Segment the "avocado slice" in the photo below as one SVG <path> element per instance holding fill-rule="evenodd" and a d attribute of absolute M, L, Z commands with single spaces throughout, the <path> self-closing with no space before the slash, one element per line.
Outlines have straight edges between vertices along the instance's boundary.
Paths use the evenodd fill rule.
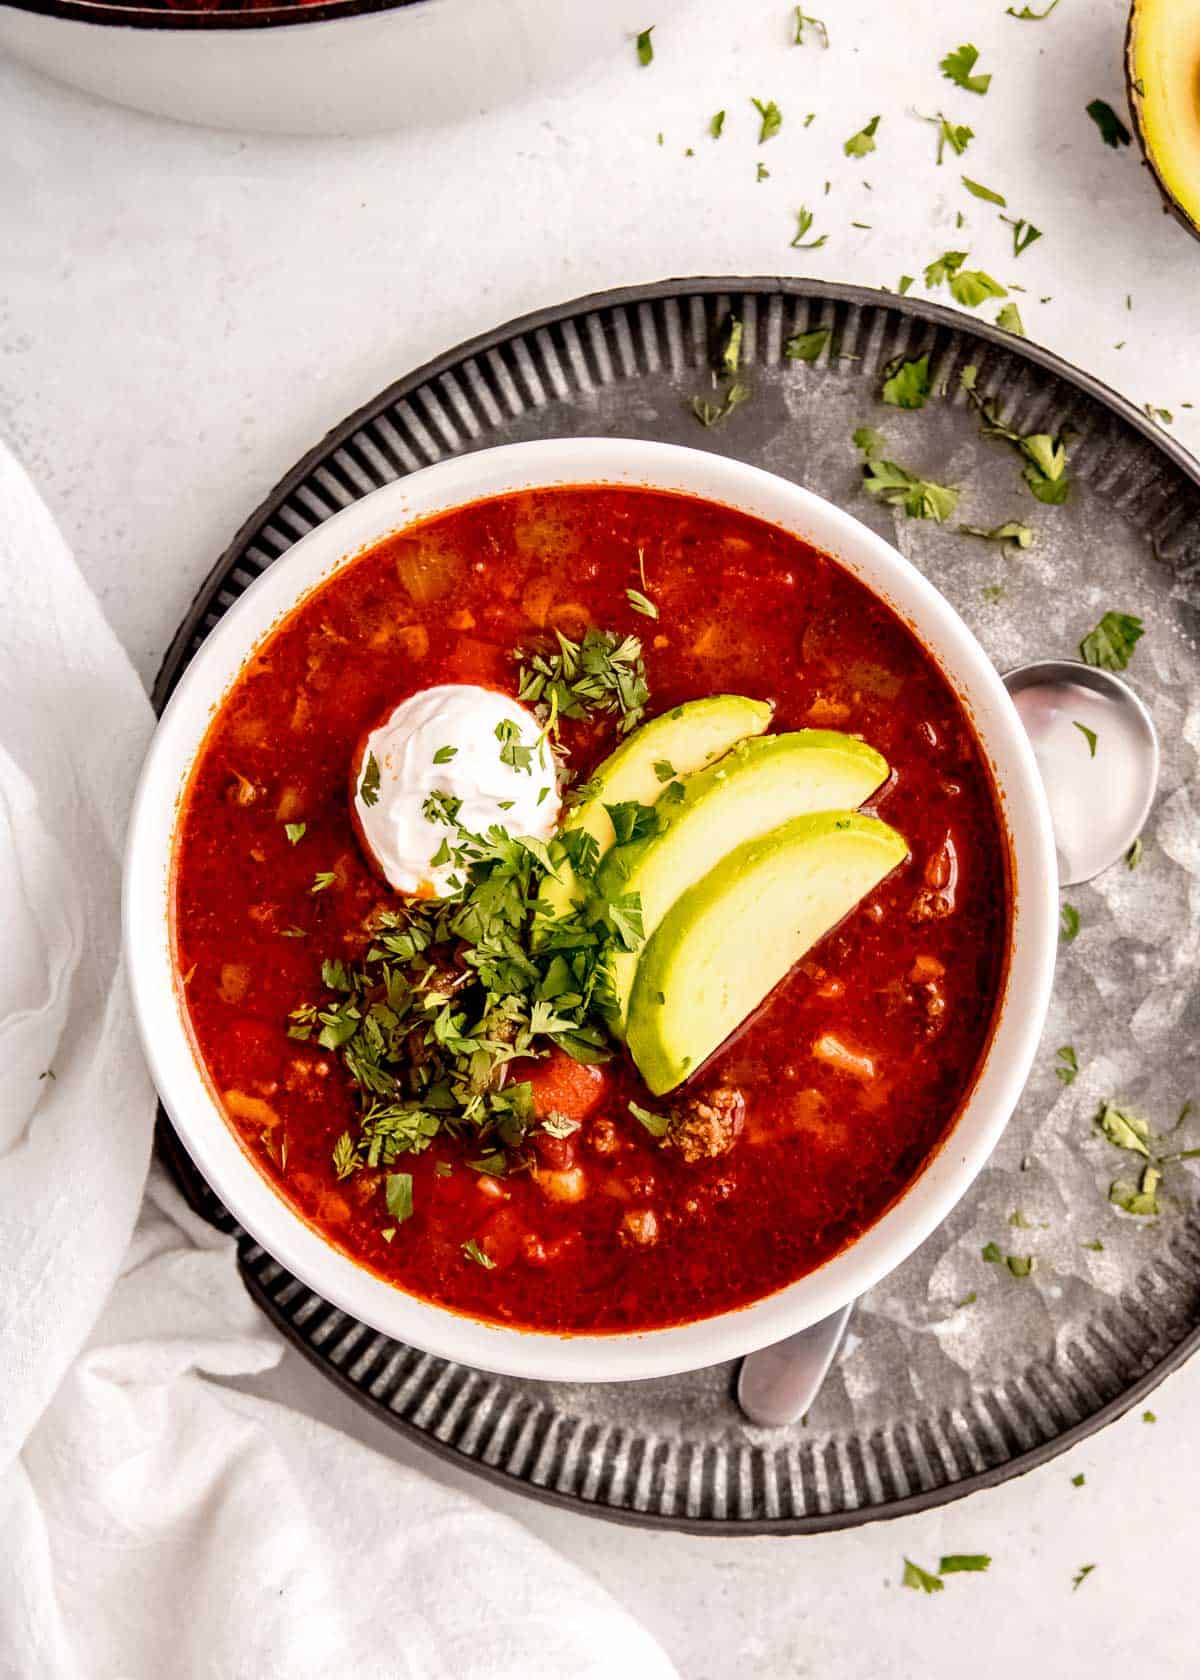
<path fill-rule="evenodd" d="M 1167 208 L 1195 236 L 1200 238 L 1200 0 L 1135 0 L 1130 16 L 1126 47 L 1126 80 L 1135 129 Z"/>
<path fill-rule="evenodd" d="M 599 767 L 590 780 L 591 795 L 568 814 L 560 833 L 583 828 L 595 838 L 602 858 L 617 838 L 605 807 L 631 801 L 653 806 L 671 778 L 655 768 L 669 766 L 674 775 L 685 776 L 712 764 L 742 738 L 763 733 L 771 723 L 772 705 L 739 695 L 715 695 L 683 704 L 637 728 Z M 556 876 L 545 877 L 538 900 L 543 913 L 555 918 L 568 915 L 583 895 L 571 865 L 563 860 Z"/>
<path fill-rule="evenodd" d="M 596 884 L 606 897 L 639 894 L 644 938 L 649 940 L 674 902 L 740 844 L 774 829 L 790 818 L 815 812 L 856 808 L 881 786 L 890 773 L 888 763 L 877 751 L 849 734 L 822 730 L 805 730 L 738 742 L 719 762 L 681 782 L 682 798 L 676 801 L 668 795 L 657 808 L 665 817 L 665 827 L 648 838 L 611 849 L 598 875 Z M 638 953 L 614 953 L 608 966 L 616 1001 L 609 1024 L 618 1035 L 623 1035 L 638 962 Z"/>
<path fill-rule="evenodd" d="M 846 810 L 799 816 L 738 847 L 675 902 L 642 953 L 630 1002 L 626 1042 L 651 1093 L 664 1095 L 697 1070 L 817 941 L 830 931 L 909 854 L 904 837 L 877 819 Z"/>

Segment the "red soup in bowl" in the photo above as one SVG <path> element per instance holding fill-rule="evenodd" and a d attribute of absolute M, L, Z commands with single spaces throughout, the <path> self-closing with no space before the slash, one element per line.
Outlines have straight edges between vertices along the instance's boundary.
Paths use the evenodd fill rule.
<path fill-rule="evenodd" d="M 872 1226 L 929 1162 L 970 1093 L 988 1046 L 1008 963 L 1011 901 L 1008 844 L 989 767 L 956 691 L 905 621 L 838 562 L 776 526 L 686 494 L 586 485 L 506 494 L 446 513 L 368 549 L 311 592 L 257 647 L 215 712 L 187 786 L 177 827 L 173 882 L 173 946 L 195 1050 L 230 1129 L 281 1196 L 332 1245 L 399 1289 L 477 1318 L 550 1332 L 647 1330 L 694 1321 L 758 1300 L 816 1269 Z"/>

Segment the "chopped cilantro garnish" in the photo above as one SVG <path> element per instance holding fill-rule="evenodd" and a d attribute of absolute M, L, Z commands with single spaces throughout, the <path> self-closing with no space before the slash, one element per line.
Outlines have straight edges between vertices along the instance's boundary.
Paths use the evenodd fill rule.
<path fill-rule="evenodd" d="M 940 1575 L 964 1572 L 986 1572 L 990 1566 L 991 1558 L 988 1554 L 951 1554 L 942 1557 L 939 1563 L 938 1571 Z"/>
<path fill-rule="evenodd" d="M 389 1213 L 397 1223 L 403 1223 L 413 1215 L 413 1180 L 411 1174 L 391 1172 L 386 1175 L 385 1184 L 386 1205 Z"/>
<path fill-rule="evenodd" d="M 711 428 L 726 418 L 737 407 L 747 400 L 750 394 L 749 388 L 738 381 L 729 386 L 722 401 L 717 404 L 703 397 L 694 397 L 689 405 L 693 414 L 705 428 Z"/>
<path fill-rule="evenodd" d="M 777 134 L 782 126 L 782 115 L 774 99 L 764 102 L 754 97 L 751 102 L 759 113 L 760 119 L 759 144 L 763 143 Z"/>
<path fill-rule="evenodd" d="M 1109 1187 L 1109 1201 L 1127 1213 L 1141 1217 L 1156 1217 L 1160 1211 L 1157 1199 L 1157 1189 L 1161 1179 L 1161 1172 L 1154 1165 L 1146 1165 L 1138 1182 L 1122 1179 L 1115 1180 Z"/>
<path fill-rule="evenodd" d="M 1031 245 L 1042 237 L 1042 232 L 1031 223 L 1024 219 L 1003 216 L 999 219 L 1012 228 L 1014 260 L 1024 253 Z"/>
<path fill-rule="evenodd" d="M 711 137 L 715 139 L 720 138 L 723 131 L 726 115 L 725 109 L 723 109 L 716 112 L 710 120 L 708 131 Z"/>
<path fill-rule="evenodd" d="M 639 32 L 636 39 L 636 49 L 639 66 L 646 67 L 653 61 L 654 53 L 653 44 L 651 38 L 656 26 L 652 26 Z"/>
<path fill-rule="evenodd" d="M 899 295 L 906 295 L 914 283 L 914 277 L 906 274 L 900 277 L 897 288 Z"/>
<path fill-rule="evenodd" d="M 1143 842 L 1140 836 L 1132 842 L 1124 855 L 1126 866 L 1131 870 L 1137 867 L 1141 861 L 1144 849 Z"/>
<path fill-rule="evenodd" d="M 1028 1278 L 1036 1268 L 1036 1257 L 1026 1256 L 1007 1255 L 1005 1263 L 1011 1275 L 1016 1278 Z"/>
<path fill-rule="evenodd" d="M 798 333 L 788 338 L 784 344 L 784 358 L 811 362 L 816 362 L 830 337 L 831 328 L 819 327 L 806 332 Z"/>
<path fill-rule="evenodd" d="M 513 719 L 502 719 L 497 724 L 494 731 L 495 737 L 500 744 L 500 758 L 501 762 L 517 770 L 532 774 L 533 762 L 533 749 L 522 741 L 520 729 Z"/>
<path fill-rule="evenodd" d="M 612 823 L 618 846 L 645 838 L 658 832 L 661 824 L 655 807 L 642 804 L 634 799 L 611 805 L 605 805 L 605 809 Z"/>
<path fill-rule="evenodd" d="M 284 824 L 285 835 L 290 844 L 295 845 L 305 836 L 307 826 L 305 822 L 289 822 Z"/>
<path fill-rule="evenodd" d="M 628 587 L 625 592 L 630 606 L 633 610 L 646 617 L 656 621 L 659 617 L 659 609 L 648 597 L 636 589 Z"/>
<path fill-rule="evenodd" d="M 365 806 L 373 807 L 378 801 L 380 785 L 380 768 L 374 754 L 370 753 L 367 757 L 359 787 L 359 796 Z"/>
<path fill-rule="evenodd" d="M 805 15 L 798 4 L 794 9 L 795 30 L 793 40 L 793 45 L 805 45 L 805 26 L 812 30 L 823 48 L 828 48 L 829 44 L 828 30 L 824 22 L 814 17 Z"/>
<path fill-rule="evenodd" d="M 433 764 L 438 765 L 447 764 L 458 754 L 458 748 L 451 745 L 445 745 L 436 750 L 433 756 Z"/>
<path fill-rule="evenodd" d="M 1042 21 L 1050 15 L 1059 3 L 1059 0 L 1051 0 L 1043 11 L 1039 12 L 1032 9 L 1027 5 L 1023 5 L 1019 11 L 1012 6 L 1006 7 L 1006 14 L 1022 21 Z"/>
<path fill-rule="evenodd" d="M 462 1251 L 465 1256 L 487 1270 L 494 1269 L 496 1263 L 479 1245 L 474 1239 L 469 1239 L 461 1245 Z"/>
<path fill-rule="evenodd" d="M 556 632 L 557 653 L 534 653 L 523 659 L 518 672 L 519 699 L 532 705 L 552 709 L 556 717 L 580 719 L 595 713 L 619 716 L 618 731 L 625 735 L 640 722 L 649 698 L 640 639 L 632 635 L 623 636 L 589 627 L 581 642 L 574 642 Z"/>
<path fill-rule="evenodd" d="M 1157 1422 L 1156 1414 L 1151 1410 L 1145 1410 L 1142 1414 L 1142 1422 L 1149 1424 L 1153 1424 Z"/>
<path fill-rule="evenodd" d="M 1097 733 L 1076 720 L 1073 720 L 1075 728 L 1082 734 L 1088 745 L 1090 757 L 1095 759 L 1098 739 Z"/>
<path fill-rule="evenodd" d="M 1025 330 L 1019 310 L 1016 304 L 1010 301 L 1002 305 L 996 319 L 996 325 L 1003 330 L 1019 336 L 1025 336 Z"/>
<path fill-rule="evenodd" d="M 923 1569 L 905 1557 L 902 1586 L 930 1594 L 944 1590 L 944 1582 L 937 1576 Z"/>
<path fill-rule="evenodd" d="M 669 1116 L 660 1115 L 646 1109 L 631 1101 L 628 1105 L 629 1111 L 655 1139 L 661 1139 L 665 1136 L 670 1124 Z"/>
<path fill-rule="evenodd" d="M 1081 920 L 1079 913 L 1070 903 L 1063 903 L 1060 908 L 1060 920 L 1059 941 L 1064 944 L 1073 942 L 1080 930 Z"/>
<path fill-rule="evenodd" d="M 331 871 L 317 872 L 309 890 L 311 895 L 315 895 L 325 890 L 332 885 L 336 878 L 335 872 Z"/>
<path fill-rule="evenodd" d="M 1084 1581 L 1096 1568 L 1096 1564 L 1088 1564 L 1081 1567 L 1073 1578 L 1073 1590 L 1077 1590 Z"/>
<path fill-rule="evenodd" d="M 770 172 L 762 162 L 758 161 L 756 165 L 756 183 L 760 183 L 769 178 Z"/>
<path fill-rule="evenodd" d="M 957 503 L 958 491 L 920 478 L 882 455 L 887 440 L 874 428 L 864 427 L 856 430 L 853 436 L 854 445 L 866 455 L 864 467 L 864 486 L 868 493 L 877 496 L 890 505 L 900 507 L 911 517 L 928 518 L 940 523 L 952 517 Z"/>
<path fill-rule="evenodd" d="M 1094 99 L 1086 107 L 1087 113 L 1095 123 L 1105 144 L 1115 149 L 1124 146 L 1130 145 L 1132 138 L 1130 131 L 1110 105 L 1101 99 Z"/>
<path fill-rule="evenodd" d="M 1069 490 L 1066 447 L 1061 437 L 1043 433 L 1022 435 L 1000 420 L 994 408 L 981 397 L 976 388 L 977 368 L 970 364 L 961 371 L 960 383 L 980 416 L 983 436 L 999 438 L 1011 444 L 1025 460 L 1021 475 L 1034 497 L 1048 505 L 1060 505 L 1066 501 Z"/>
<path fill-rule="evenodd" d="M 1007 207 L 1007 199 L 1002 195 L 964 175 L 960 176 L 963 184 L 972 195 L 982 200 L 996 204 L 1003 208 Z"/>
<path fill-rule="evenodd" d="M 1122 1110 L 1110 1101 L 1104 1101 L 1096 1117 L 1095 1124 L 1109 1142 L 1118 1148 L 1150 1158 L 1149 1138 L 1151 1133 L 1148 1124 L 1143 1120 Z"/>
<path fill-rule="evenodd" d="M 354 1172 L 360 1164 L 354 1140 L 349 1132 L 343 1132 L 336 1141 L 333 1151 L 333 1166 L 336 1178 L 340 1180 Z"/>
<path fill-rule="evenodd" d="M 790 243 L 790 248 L 805 249 L 814 249 L 819 248 L 827 242 L 828 235 L 823 234 L 814 239 L 806 241 L 804 237 L 811 227 L 814 219 L 812 214 L 807 208 L 802 206 L 796 213 L 797 217 L 797 230 Z"/>
<path fill-rule="evenodd" d="M 564 1139 L 572 1135 L 580 1129 L 581 1122 L 558 1111 L 552 1110 L 542 1123 L 541 1130 L 549 1136 L 559 1139 Z"/>
<path fill-rule="evenodd" d="M 931 289 L 948 282 L 952 297 L 964 307 L 973 308 L 991 298 L 1007 297 L 1007 289 L 982 270 L 968 270 L 963 268 L 968 252 L 948 251 L 925 267 L 925 285 Z"/>
<path fill-rule="evenodd" d="M 653 763 L 653 770 L 660 783 L 666 783 L 675 779 L 676 771 L 669 761 L 660 760 Z"/>
<path fill-rule="evenodd" d="M 1010 520 L 991 528 L 985 528 L 960 525 L 958 528 L 960 532 L 980 539 L 1000 543 L 1008 542 L 1020 549 L 1027 549 L 1034 543 L 1034 533 L 1031 528 L 1019 522 Z"/>
<path fill-rule="evenodd" d="M 914 112 L 920 119 L 933 125 L 938 129 L 936 162 L 940 166 L 943 162 L 945 148 L 949 146 L 954 154 L 960 156 L 964 153 L 974 136 L 974 132 L 969 126 L 952 124 L 941 111 L 934 116 L 928 117 L 918 112 Z"/>
<path fill-rule="evenodd" d="M 921 409 L 932 391 L 932 384 L 929 374 L 929 357 L 927 353 L 919 357 L 890 364 L 881 391 L 882 400 L 886 403 L 904 409 Z"/>
<path fill-rule="evenodd" d="M 881 118 L 877 114 L 859 131 L 853 135 L 844 143 L 843 150 L 846 157 L 859 158 L 864 157 L 876 149 L 875 135 Z"/>
<path fill-rule="evenodd" d="M 991 74 L 975 75 L 971 74 L 979 56 L 978 48 L 968 43 L 962 45 L 949 54 L 938 64 L 943 76 L 965 90 L 980 95 L 987 94 L 991 79 Z"/>
<path fill-rule="evenodd" d="M 1055 1053 L 1055 1075 L 1064 1086 L 1073 1083 L 1079 1073 L 1079 1067 L 1076 1049 L 1071 1045 L 1063 1045 Z"/>
<path fill-rule="evenodd" d="M 1105 613 L 1096 626 L 1079 643 L 1080 656 L 1086 664 L 1114 671 L 1125 670 L 1136 645 L 1144 633 L 1142 620 L 1136 616 L 1115 611 Z"/>
<path fill-rule="evenodd" d="M 1071 1478 L 1071 1485 L 1075 1487 L 1080 1487 L 1084 1485 L 1086 1480 L 1085 1474 L 1081 1472 Z"/>
<path fill-rule="evenodd" d="M 990 1241 L 981 1249 L 981 1258 L 988 1263 L 1001 1263 L 1004 1255 L 999 1247 L 994 1241 Z"/>

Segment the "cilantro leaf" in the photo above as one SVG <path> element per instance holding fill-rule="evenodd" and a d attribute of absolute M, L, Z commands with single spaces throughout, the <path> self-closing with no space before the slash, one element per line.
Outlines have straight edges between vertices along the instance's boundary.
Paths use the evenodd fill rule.
<path fill-rule="evenodd" d="M 965 90 L 980 95 L 986 94 L 990 85 L 991 74 L 971 75 L 979 56 L 978 49 L 970 44 L 963 44 L 940 61 L 939 67 L 944 77 Z"/>
<path fill-rule="evenodd" d="M 1154 1165 L 1146 1165 L 1138 1182 L 1122 1179 L 1115 1180 L 1110 1186 L 1108 1195 L 1111 1203 L 1127 1213 L 1139 1217 L 1154 1217 L 1160 1213 L 1157 1197 L 1157 1190 L 1162 1175 Z"/>
<path fill-rule="evenodd" d="M 1096 125 L 1105 144 L 1115 149 L 1131 144 L 1132 136 L 1129 130 L 1111 106 L 1106 102 L 1098 98 L 1091 101 L 1085 109 Z"/>
<path fill-rule="evenodd" d="M 1022 477 L 1033 495 L 1045 504 L 1060 505 L 1066 501 L 1069 491 L 1066 448 L 1061 438 L 1045 434 L 1022 435 L 1000 420 L 994 408 L 979 395 L 977 388 L 977 367 L 969 365 L 961 371 L 960 384 L 980 416 L 984 437 L 995 437 L 1010 443 L 1024 459 Z"/>
<path fill-rule="evenodd" d="M 636 589 L 632 588 L 626 588 L 626 596 L 631 608 L 643 616 L 656 621 L 659 617 L 659 609 L 648 597 Z"/>
<path fill-rule="evenodd" d="M 941 1575 L 963 1572 L 985 1572 L 990 1568 L 991 1558 L 988 1554 L 951 1554 L 942 1557 L 937 1570 Z"/>
<path fill-rule="evenodd" d="M 309 889 L 310 895 L 315 895 L 325 890 L 335 882 L 336 876 L 334 871 L 317 872 Z"/>
<path fill-rule="evenodd" d="M 432 761 L 434 765 L 441 765 L 451 762 L 457 755 L 459 749 L 451 745 L 444 745 L 435 751 Z"/>
<path fill-rule="evenodd" d="M 1008 295 L 1007 289 L 982 270 L 961 270 L 949 277 L 950 292 L 955 301 L 967 308 L 974 308 L 991 298 L 1002 298 Z"/>
<path fill-rule="evenodd" d="M 1034 11 L 1027 5 L 1023 5 L 1019 12 L 1010 5 L 1006 10 L 1006 14 L 1022 21 L 1042 21 L 1048 17 L 1059 4 L 1059 0 L 1050 0 L 1050 4 L 1041 12 Z"/>
<path fill-rule="evenodd" d="M 706 398 L 692 397 L 689 407 L 697 419 L 706 429 L 715 426 L 725 419 L 750 396 L 750 389 L 738 381 L 729 386 L 722 401 L 717 404 Z"/>
<path fill-rule="evenodd" d="M 964 175 L 960 176 L 963 184 L 972 195 L 982 200 L 996 204 L 1003 208 L 1007 207 L 1007 201 L 1004 196 L 985 186 L 969 178 Z"/>
<path fill-rule="evenodd" d="M 332 1156 L 335 1175 L 338 1180 L 344 1179 L 354 1172 L 360 1164 L 354 1140 L 349 1132 L 343 1132 L 335 1143 Z"/>
<path fill-rule="evenodd" d="M 981 1249 L 981 1258 L 988 1263 L 1000 1263 L 1003 1259 L 1002 1251 L 994 1241 L 990 1241 Z"/>
<path fill-rule="evenodd" d="M 935 126 L 938 130 L 936 163 L 942 166 L 945 149 L 948 145 L 954 154 L 960 156 L 964 153 L 974 136 L 974 132 L 969 126 L 952 124 L 941 112 L 931 117 L 915 112 L 919 119 Z"/>
<path fill-rule="evenodd" d="M 1064 1086 L 1073 1083 L 1079 1073 L 1079 1067 L 1076 1050 L 1072 1045 L 1063 1045 L 1055 1053 L 1055 1075 Z"/>
<path fill-rule="evenodd" d="M 1095 1121 L 1096 1126 L 1111 1144 L 1126 1151 L 1139 1154 L 1149 1161 L 1151 1152 L 1149 1146 L 1150 1130 L 1145 1121 L 1120 1109 L 1110 1101 L 1105 1101 L 1096 1116 Z"/>
<path fill-rule="evenodd" d="M 827 242 L 828 235 L 823 234 L 812 240 L 805 241 L 804 236 L 813 224 L 813 214 L 803 205 L 796 213 L 797 217 L 797 230 L 790 243 L 790 248 L 805 249 L 814 249 L 819 248 Z"/>
<path fill-rule="evenodd" d="M 373 753 L 368 753 L 358 791 L 363 806 L 372 807 L 378 802 L 380 785 L 380 767 Z"/>
<path fill-rule="evenodd" d="M 296 845 L 304 837 L 307 827 L 306 822 L 289 822 L 284 824 L 286 838 L 291 845 Z"/>
<path fill-rule="evenodd" d="M 843 145 L 844 156 L 855 158 L 863 158 L 876 149 L 875 135 L 881 119 L 877 114 L 859 131 L 850 137 Z"/>
<path fill-rule="evenodd" d="M 823 49 L 829 48 L 829 37 L 827 28 L 824 22 L 814 17 L 805 15 L 798 4 L 794 9 L 795 30 L 793 44 L 800 46 L 804 45 L 804 32 L 806 26 L 810 27 L 817 36 Z"/>
<path fill-rule="evenodd" d="M 1077 1590 L 1084 1581 L 1096 1568 L 1096 1564 L 1088 1564 L 1081 1567 L 1073 1578 L 1073 1590 Z"/>
<path fill-rule="evenodd" d="M 631 1101 L 628 1105 L 629 1111 L 655 1139 L 661 1139 L 666 1136 L 670 1123 L 670 1117 L 654 1113 Z"/>
<path fill-rule="evenodd" d="M 1010 542 L 1020 550 L 1028 549 L 1033 544 L 1035 535 L 1031 528 L 1017 521 L 1007 521 L 991 529 L 959 525 L 959 532 L 985 540 L 1000 543 Z"/>
<path fill-rule="evenodd" d="M 904 468 L 882 456 L 886 441 L 874 428 L 862 427 L 853 434 L 853 442 L 867 457 L 864 466 L 864 488 L 891 506 L 900 506 L 909 517 L 929 518 L 941 524 L 952 516 L 957 505 L 958 491 L 918 477 Z"/>
<path fill-rule="evenodd" d="M 782 126 L 782 115 L 774 99 L 764 102 L 754 97 L 751 102 L 760 115 L 760 129 L 758 139 L 760 145 L 777 134 Z"/>
<path fill-rule="evenodd" d="M 1096 755 L 1098 737 L 1096 732 L 1079 722 L 1074 720 L 1074 726 L 1084 737 L 1088 745 L 1090 757 L 1094 759 Z"/>
<path fill-rule="evenodd" d="M 1087 665 L 1115 671 L 1125 670 L 1136 645 L 1144 633 L 1143 622 L 1137 616 L 1115 611 L 1105 613 L 1096 626 L 1079 643 L 1080 656 Z"/>
<path fill-rule="evenodd" d="M 1132 843 L 1124 855 L 1124 861 L 1128 869 L 1135 869 L 1141 861 L 1144 849 L 1142 838 L 1138 836 Z"/>
<path fill-rule="evenodd" d="M 1016 304 L 1010 301 L 1002 305 L 996 319 L 996 325 L 1001 329 L 1019 336 L 1025 336 L 1025 330 L 1019 310 Z"/>
<path fill-rule="evenodd" d="M 1031 245 L 1042 237 L 1042 231 L 1023 218 L 1012 218 L 1002 215 L 1000 220 L 1012 228 L 1014 260 L 1023 254 Z"/>
<path fill-rule="evenodd" d="M 932 391 L 932 383 L 929 376 L 929 357 L 927 353 L 918 357 L 892 365 L 892 370 L 884 381 L 881 392 L 882 400 L 889 405 L 912 410 L 922 408 Z"/>
<path fill-rule="evenodd" d="M 944 1581 L 937 1576 L 926 1571 L 906 1557 L 905 1559 L 901 1586 L 930 1594 L 944 1590 Z"/>
<path fill-rule="evenodd" d="M 832 334 L 829 327 L 818 327 L 806 332 L 794 334 L 784 342 L 784 354 L 786 358 L 808 362 L 816 362 Z"/>
<path fill-rule="evenodd" d="M 651 39 L 655 26 L 650 27 L 637 33 L 636 48 L 638 62 L 641 67 L 649 66 L 653 60 L 654 54 L 653 44 Z"/>
<path fill-rule="evenodd" d="M 1059 942 L 1065 944 L 1073 942 L 1080 930 L 1081 920 L 1079 913 L 1070 903 L 1063 903 L 1060 908 L 1060 921 Z"/>
<path fill-rule="evenodd" d="M 723 109 L 716 112 L 710 120 L 708 131 L 713 140 L 721 137 L 727 112 Z"/>
<path fill-rule="evenodd" d="M 386 1174 L 385 1185 L 386 1204 L 389 1213 L 397 1223 L 402 1223 L 411 1217 L 413 1212 L 413 1181 L 411 1173 L 393 1173 Z"/>
<path fill-rule="evenodd" d="M 487 1270 L 495 1269 L 496 1263 L 479 1245 L 475 1239 L 469 1239 L 461 1245 L 462 1253 L 468 1258 Z"/>

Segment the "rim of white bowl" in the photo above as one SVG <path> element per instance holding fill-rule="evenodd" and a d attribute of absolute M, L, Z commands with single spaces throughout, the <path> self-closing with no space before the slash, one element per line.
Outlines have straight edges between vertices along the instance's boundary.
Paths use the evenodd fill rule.
<path fill-rule="evenodd" d="M 317 526 L 258 577 L 211 631 L 181 677 L 154 735 L 134 798 L 125 860 L 123 922 L 132 996 L 150 1072 L 185 1150 L 233 1216 L 280 1263 L 337 1307 L 388 1336 L 447 1359 L 507 1375 L 543 1380 L 614 1381 L 665 1376 L 735 1358 L 796 1333 L 866 1291 L 910 1255 L 948 1215 L 989 1157 L 1019 1099 L 1037 1048 L 1050 994 L 1057 941 L 1057 870 L 1048 808 L 1029 743 L 998 673 L 950 603 L 889 543 L 854 517 L 807 490 L 753 465 L 682 446 L 636 439 L 572 438 L 504 445 L 442 461 L 376 490 Z M 317 586 L 367 548 L 413 523 L 473 502 L 523 489 L 597 484 L 660 489 L 697 496 L 781 526 L 834 557 L 900 614 L 936 659 L 969 712 L 996 782 L 1012 852 L 1011 956 L 991 1040 L 974 1084 L 944 1140 L 904 1193 L 865 1233 L 815 1271 L 747 1306 L 671 1328 L 631 1332 L 559 1334 L 494 1325 L 427 1302 L 370 1273 L 319 1235 L 273 1188 L 230 1129 L 197 1061 L 176 989 L 169 915 L 169 884 L 177 809 L 197 751 L 217 707 L 253 648 Z"/>

